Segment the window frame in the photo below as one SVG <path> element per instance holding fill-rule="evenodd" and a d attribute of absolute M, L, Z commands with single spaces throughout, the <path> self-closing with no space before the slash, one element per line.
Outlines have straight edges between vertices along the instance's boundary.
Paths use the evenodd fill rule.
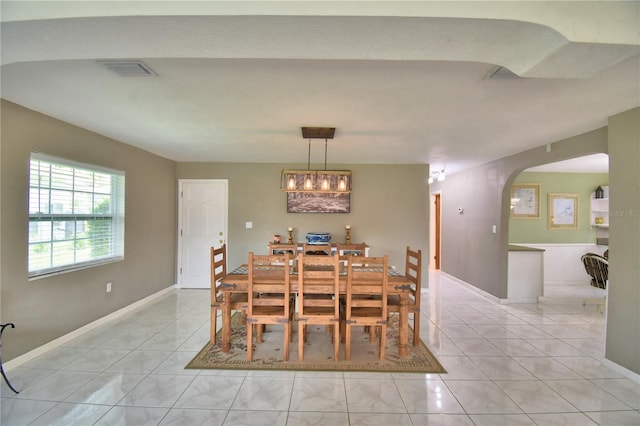
<path fill-rule="evenodd" d="M 31 280 L 124 260 L 125 218 L 125 172 L 91 164 L 78 162 L 33 151 L 30 156 L 28 186 L 27 268 L 28 278 Z M 65 176 L 69 180 L 64 184 L 71 187 L 55 186 L 53 178 L 60 178 L 63 174 L 56 174 L 52 166 L 71 169 L 73 174 Z M 54 193 L 71 198 L 66 200 L 66 207 L 58 208 L 66 211 L 55 212 Z M 56 258 L 55 245 L 68 245 L 66 254 L 61 254 Z M 47 263 L 47 255 L 38 258 L 35 250 L 37 245 L 41 245 L 49 258 Z M 108 177 L 107 190 L 100 191 L 97 177 L 102 179 L 103 188 Z M 106 199 L 108 211 L 102 212 L 96 211 Z M 86 187 L 87 181 L 82 182 L 83 176 L 91 176 L 90 189 Z M 31 226 L 39 222 L 50 223 L 50 226 Z M 95 242 L 106 238 L 107 244 L 94 245 Z M 99 227 L 103 227 L 106 223 L 107 232 L 101 235 Z M 105 255 L 95 254 L 94 250 L 102 251 L 107 250 Z M 42 268 L 37 266 L 38 261 L 48 264 Z M 42 163 L 50 170 L 42 172 L 41 167 Z M 32 213 L 34 201 L 39 211 Z M 89 200 L 91 211 L 87 211 L 87 200 Z M 62 238 L 55 237 L 62 232 L 66 235 Z M 71 260 L 64 261 L 65 256 L 72 256 Z M 95 234 L 91 235 L 91 229 L 93 225 Z M 38 170 L 34 170 L 34 164 L 38 164 Z M 84 204 L 76 201 L 84 199 Z"/>

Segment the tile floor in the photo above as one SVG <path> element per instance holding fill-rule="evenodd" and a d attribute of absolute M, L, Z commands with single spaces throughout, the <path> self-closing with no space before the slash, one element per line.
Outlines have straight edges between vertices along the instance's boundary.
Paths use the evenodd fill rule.
<path fill-rule="evenodd" d="M 176 290 L 124 318 L 111 322 L 8 372 L 10 379 L 21 392 L 17 396 L 2 384 L 2 426 L 38 425 L 333 425 L 640 425 L 640 386 L 600 363 L 604 350 L 605 316 L 594 306 L 582 307 L 581 300 L 590 289 L 573 286 L 546 288 L 544 301 L 537 304 L 498 305 L 438 273 L 430 273 L 430 289 L 423 299 L 422 337 L 449 372 L 442 375 L 303 372 L 214 371 L 187 370 L 183 368 L 209 338 L 209 291 L 200 290 Z"/>

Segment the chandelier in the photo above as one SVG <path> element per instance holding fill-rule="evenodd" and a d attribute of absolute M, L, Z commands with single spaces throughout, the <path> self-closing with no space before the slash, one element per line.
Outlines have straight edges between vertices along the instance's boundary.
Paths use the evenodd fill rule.
<path fill-rule="evenodd" d="M 281 189 L 286 192 L 303 192 L 326 193 L 349 193 L 351 190 L 351 171 L 347 170 L 327 170 L 327 154 L 328 140 L 333 139 L 335 132 L 335 128 L 329 127 L 302 127 L 302 135 L 304 139 L 308 139 L 308 166 L 307 170 L 283 170 L 281 174 Z M 311 139 L 325 139 L 325 143 L 324 170 L 310 170 Z"/>

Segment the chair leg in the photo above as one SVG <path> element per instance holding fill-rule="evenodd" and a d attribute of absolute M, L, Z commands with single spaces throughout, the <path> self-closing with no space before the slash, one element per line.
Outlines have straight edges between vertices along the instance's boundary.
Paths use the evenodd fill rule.
<path fill-rule="evenodd" d="M 248 323 L 246 327 L 247 333 L 247 358 L 250 363 L 252 361 L 253 349 L 253 325 Z"/>
<path fill-rule="evenodd" d="M 288 361 L 289 359 L 289 346 L 290 336 L 289 338 L 291 323 L 289 320 L 288 322 L 284 323 L 284 333 L 283 331 L 284 337 L 283 336 L 284 344 L 284 352 L 283 357 L 284 361 Z"/>
<path fill-rule="evenodd" d="M 210 343 L 213 345 L 217 344 L 216 343 L 216 339 L 217 317 L 217 308 L 212 306 L 211 309 L 210 331 Z"/>
<path fill-rule="evenodd" d="M 345 327 L 345 359 L 348 361 L 352 360 L 351 359 L 351 330 L 352 326 L 347 324 Z"/>
<path fill-rule="evenodd" d="M 418 346 L 418 342 L 420 341 L 420 313 L 421 312 L 417 311 L 413 313 L 414 323 L 414 329 L 413 344 L 414 346 Z"/>
<path fill-rule="evenodd" d="M 302 321 L 298 321 L 298 357 L 299 361 L 303 361 L 304 359 L 304 342 L 306 338 L 305 327 L 301 322 Z"/>
<path fill-rule="evenodd" d="M 380 328 L 380 342 L 379 355 L 379 359 L 382 360 L 384 359 L 386 342 L 386 325 L 381 325 Z"/>
<path fill-rule="evenodd" d="M 375 342 L 377 338 L 377 327 L 375 326 L 368 326 L 369 336 L 370 343 L 371 342 Z"/>
<path fill-rule="evenodd" d="M 256 338 L 256 343 L 263 343 L 263 332 L 265 328 L 265 325 L 261 324 L 259 324 L 255 327 L 257 327 Z"/>
<path fill-rule="evenodd" d="M 339 345 L 340 341 L 339 334 L 339 327 L 340 329 L 339 323 L 334 323 L 333 328 L 333 333 L 332 340 L 334 344 L 334 359 L 335 361 L 339 361 Z"/>

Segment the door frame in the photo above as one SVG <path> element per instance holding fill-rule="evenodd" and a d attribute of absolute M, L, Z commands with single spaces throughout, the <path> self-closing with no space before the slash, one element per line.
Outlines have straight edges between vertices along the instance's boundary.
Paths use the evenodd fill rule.
<path fill-rule="evenodd" d="M 442 218 L 441 213 L 442 195 L 441 191 L 437 191 L 430 194 L 430 242 L 429 240 L 430 248 L 430 253 L 434 254 L 429 260 L 429 268 L 438 270 L 441 269 L 441 224 Z"/>
<path fill-rule="evenodd" d="M 229 251 L 228 238 L 228 230 L 229 216 L 228 212 L 229 208 L 229 190 L 228 179 L 178 179 L 178 219 L 176 235 L 178 241 L 177 245 L 176 272 L 176 288 L 182 288 L 182 275 L 180 271 L 181 266 L 182 252 L 183 251 L 181 233 L 183 222 L 183 186 L 185 182 L 192 183 L 198 183 L 196 182 L 206 183 L 219 182 L 224 184 L 225 191 L 224 198 L 224 229 L 225 242 L 227 245 L 227 254 Z M 228 258 L 224 260 L 228 262 Z"/>

